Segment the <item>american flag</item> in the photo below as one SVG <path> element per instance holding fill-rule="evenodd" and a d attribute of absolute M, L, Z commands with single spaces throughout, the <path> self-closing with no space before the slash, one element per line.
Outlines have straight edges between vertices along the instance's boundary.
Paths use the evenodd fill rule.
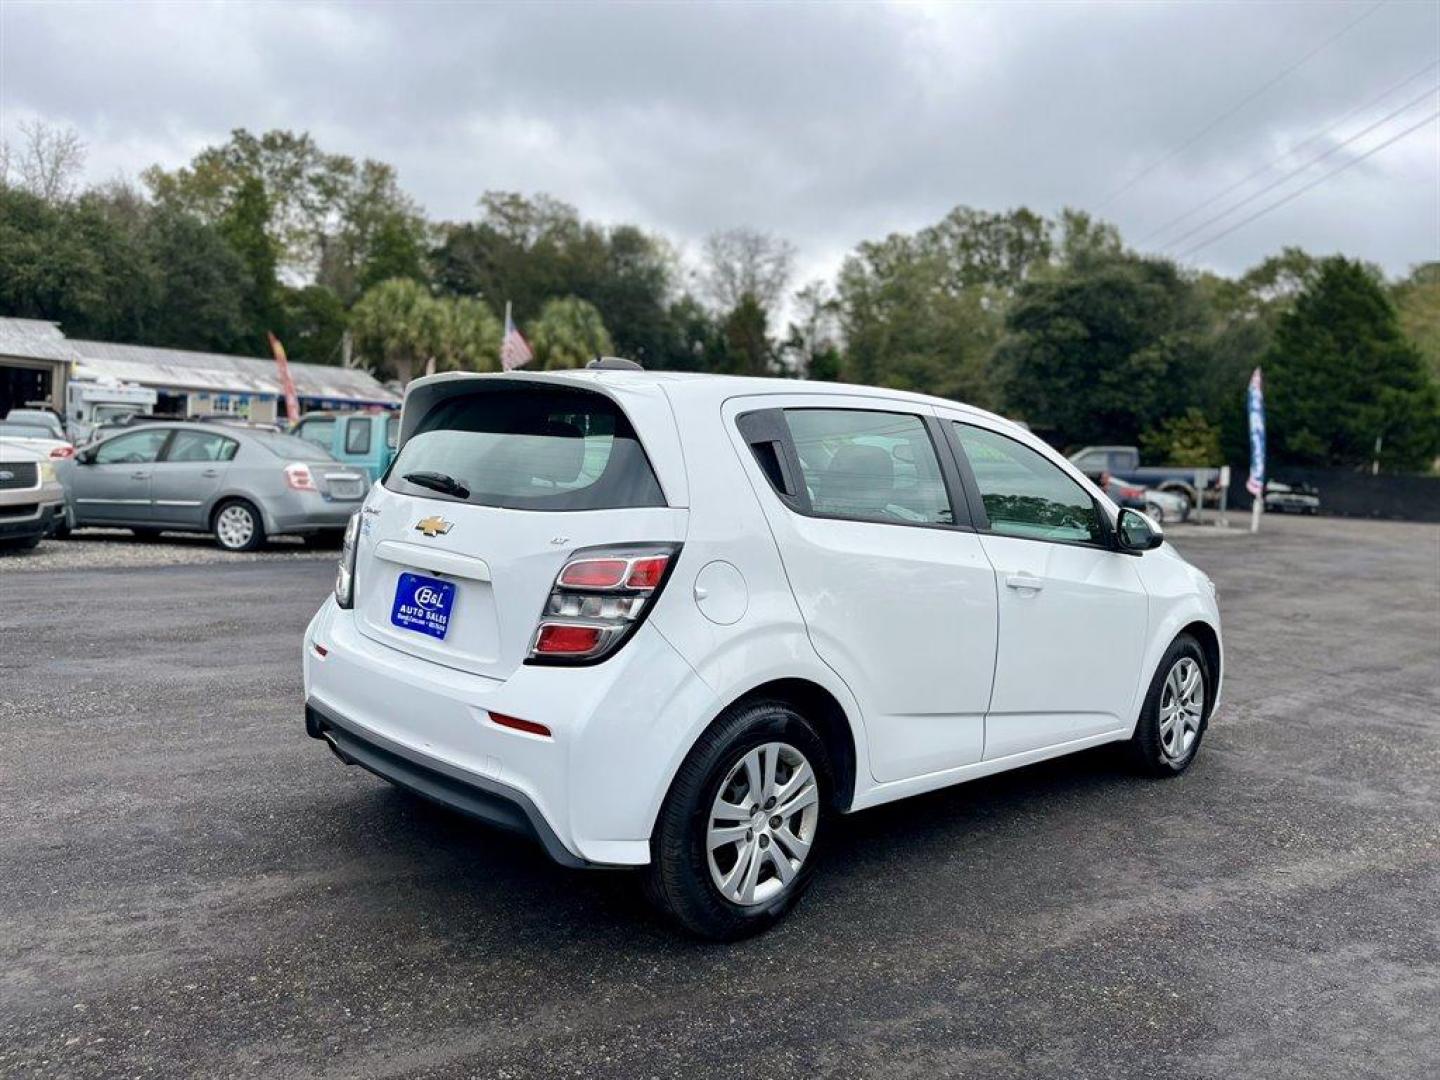
<path fill-rule="evenodd" d="M 503 370 L 508 371 L 522 367 L 533 359 L 532 350 L 514 323 L 511 314 L 511 305 L 507 301 L 505 320 L 505 328 L 500 349 L 500 357 Z"/>

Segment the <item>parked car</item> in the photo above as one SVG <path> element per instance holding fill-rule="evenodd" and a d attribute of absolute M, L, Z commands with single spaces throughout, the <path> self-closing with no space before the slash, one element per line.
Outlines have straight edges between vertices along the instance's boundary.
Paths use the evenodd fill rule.
<path fill-rule="evenodd" d="M 1308 485 L 1291 485 L 1275 481 L 1268 481 L 1265 486 L 1264 507 L 1267 512 L 1283 513 L 1318 514 L 1321 506 L 1318 490 Z"/>
<path fill-rule="evenodd" d="M 55 462 L 44 453 L 7 440 L 0 443 L 0 550 L 20 550 L 32 548 L 53 531 L 63 512 L 64 492 L 57 478 Z"/>
<path fill-rule="evenodd" d="M 364 469 L 372 482 L 384 474 L 394 456 L 399 420 L 398 413 L 312 413 L 302 417 L 292 428 L 292 433 L 320 447 L 345 464 Z"/>
<path fill-rule="evenodd" d="M 345 761 L 490 823 L 528 833 L 565 866 L 643 866 L 648 894 L 690 931 L 727 940 L 764 929 L 790 909 L 807 886 L 839 814 L 1106 743 L 1127 743 L 1139 767 L 1159 777 L 1180 774 L 1192 763 L 1221 691 L 1221 639 L 1215 589 L 1142 514 L 1116 506 L 1048 445 L 1002 418 L 943 399 L 858 386 L 600 369 L 569 372 L 432 375 L 409 384 L 395 463 L 349 524 L 333 593 L 307 627 L 303 649 L 306 728 Z"/>
<path fill-rule="evenodd" d="M 7 423 L 42 429 L 51 437 L 61 441 L 69 441 L 65 429 L 63 419 L 52 410 L 43 408 L 12 408 L 4 418 Z"/>
<path fill-rule="evenodd" d="M 39 452 L 46 457 L 58 459 L 72 457 L 76 449 L 68 439 L 55 436 L 48 428 L 8 421 L 0 421 L 0 444 L 19 446 Z"/>
<path fill-rule="evenodd" d="M 1103 471 L 1097 474 L 1085 474 L 1095 483 L 1119 506 L 1132 508 L 1147 514 L 1160 524 L 1182 522 L 1188 519 L 1190 511 L 1189 501 L 1184 497 L 1173 492 L 1161 491 L 1118 479 Z"/>
<path fill-rule="evenodd" d="M 1149 467 L 1141 466 L 1139 450 L 1133 446 L 1088 446 L 1070 455 L 1070 461 L 1083 472 L 1093 475 L 1104 470 L 1119 480 L 1140 484 L 1154 490 L 1185 497 L 1188 505 L 1183 516 L 1188 517 L 1191 511 L 1201 507 L 1206 499 L 1218 500 L 1222 486 L 1223 470 L 1217 468 L 1168 466 Z"/>
<path fill-rule="evenodd" d="M 139 535 L 154 535 L 163 530 L 210 532 L 226 550 L 247 551 L 260 547 L 270 535 L 295 534 L 318 539 L 338 536 L 366 493 L 365 474 L 340 465 L 313 445 L 283 434 L 193 423 L 143 424 L 89 445 L 76 454 L 70 490 L 73 523 L 78 526 L 124 526 Z"/>

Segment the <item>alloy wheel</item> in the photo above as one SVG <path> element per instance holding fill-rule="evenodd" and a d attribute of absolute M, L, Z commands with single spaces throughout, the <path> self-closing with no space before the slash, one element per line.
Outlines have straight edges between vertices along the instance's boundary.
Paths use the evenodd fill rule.
<path fill-rule="evenodd" d="M 815 772 L 803 754 L 788 743 L 770 742 L 749 750 L 731 767 L 712 805 L 706 838 L 707 858 L 713 883 L 728 901 L 745 907 L 768 903 L 780 895 L 798 875 L 811 850 L 819 820 L 819 793 Z"/>
<path fill-rule="evenodd" d="M 1170 761 L 1183 761 L 1190 752 L 1198 736 L 1204 708 L 1205 694 L 1203 674 L 1197 661 L 1189 656 L 1182 656 L 1172 666 L 1163 686 L 1159 711 L 1159 728 L 1162 751 Z"/>
<path fill-rule="evenodd" d="M 222 545 L 230 549 L 239 549 L 249 543 L 255 533 L 255 524 L 252 514 L 244 507 L 237 505 L 231 505 L 222 510 L 216 521 L 216 534 Z"/>

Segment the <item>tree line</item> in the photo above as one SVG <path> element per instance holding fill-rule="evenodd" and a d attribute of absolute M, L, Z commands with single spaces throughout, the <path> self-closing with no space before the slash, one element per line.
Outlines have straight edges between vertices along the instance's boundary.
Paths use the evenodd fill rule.
<path fill-rule="evenodd" d="M 327 153 L 306 133 L 237 131 L 178 169 L 148 168 L 139 182 L 77 187 L 84 149 L 73 134 L 35 126 L 0 151 L 0 314 L 57 320 L 69 336 L 263 356 L 267 331 L 279 336 L 293 359 L 326 365 L 352 361 L 402 383 L 425 369 L 495 369 L 506 303 L 531 342 L 538 368 L 576 367 L 605 352 L 627 356 L 653 368 L 855 381 L 952 397 L 1024 420 L 1059 445 L 1135 443 L 1157 462 L 1209 464 L 1246 459 L 1243 387 L 1257 363 L 1266 371 L 1272 458 L 1281 463 L 1427 469 L 1440 449 L 1440 261 L 1421 265 L 1399 282 L 1358 261 L 1288 248 L 1232 279 L 1129 250 L 1115 227 L 1074 209 L 1049 218 L 1023 208 L 998 213 L 959 205 L 932 226 L 857 244 L 832 281 L 795 282 L 792 244 L 742 227 L 712 233 L 692 259 L 663 237 L 631 224 L 598 224 L 551 196 L 487 191 L 470 221 L 429 221 L 386 163 Z"/>

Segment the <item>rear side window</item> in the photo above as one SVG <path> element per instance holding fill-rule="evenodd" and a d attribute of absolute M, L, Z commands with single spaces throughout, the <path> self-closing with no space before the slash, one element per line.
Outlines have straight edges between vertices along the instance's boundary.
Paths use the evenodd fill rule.
<path fill-rule="evenodd" d="M 1099 514 L 1090 493 L 1057 466 L 1035 450 L 1002 435 L 966 424 L 954 423 L 954 429 L 974 476 L 992 532 L 1041 540 L 1100 543 L 1103 539 Z"/>
<path fill-rule="evenodd" d="M 665 506 L 664 496 L 643 448 L 627 417 L 610 398 L 584 390 L 540 389 L 524 385 L 447 398 L 426 413 L 400 451 L 384 480 L 387 489 L 428 498 L 456 498 L 404 479 L 409 474 L 436 472 L 465 486 L 469 503 L 516 509 L 566 511 Z"/>
<path fill-rule="evenodd" d="M 784 416 L 799 463 L 812 514 L 820 516 L 909 524 L 952 524 L 954 519 L 935 449 L 922 420 L 915 415 L 863 410 L 786 409 Z"/>
<path fill-rule="evenodd" d="M 182 429 L 176 431 L 165 453 L 165 462 L 227 462 L 233 459 L 238 446 L 236 441 L 217 434 Z"/>
<path fill-rule="evenodd" d="M 369 417 L 351 419 L 347 422 L 345 434 L 345 450 L 347 454 L 359 455 L 368 454 L 370 450 L 372 421 Z"/>

